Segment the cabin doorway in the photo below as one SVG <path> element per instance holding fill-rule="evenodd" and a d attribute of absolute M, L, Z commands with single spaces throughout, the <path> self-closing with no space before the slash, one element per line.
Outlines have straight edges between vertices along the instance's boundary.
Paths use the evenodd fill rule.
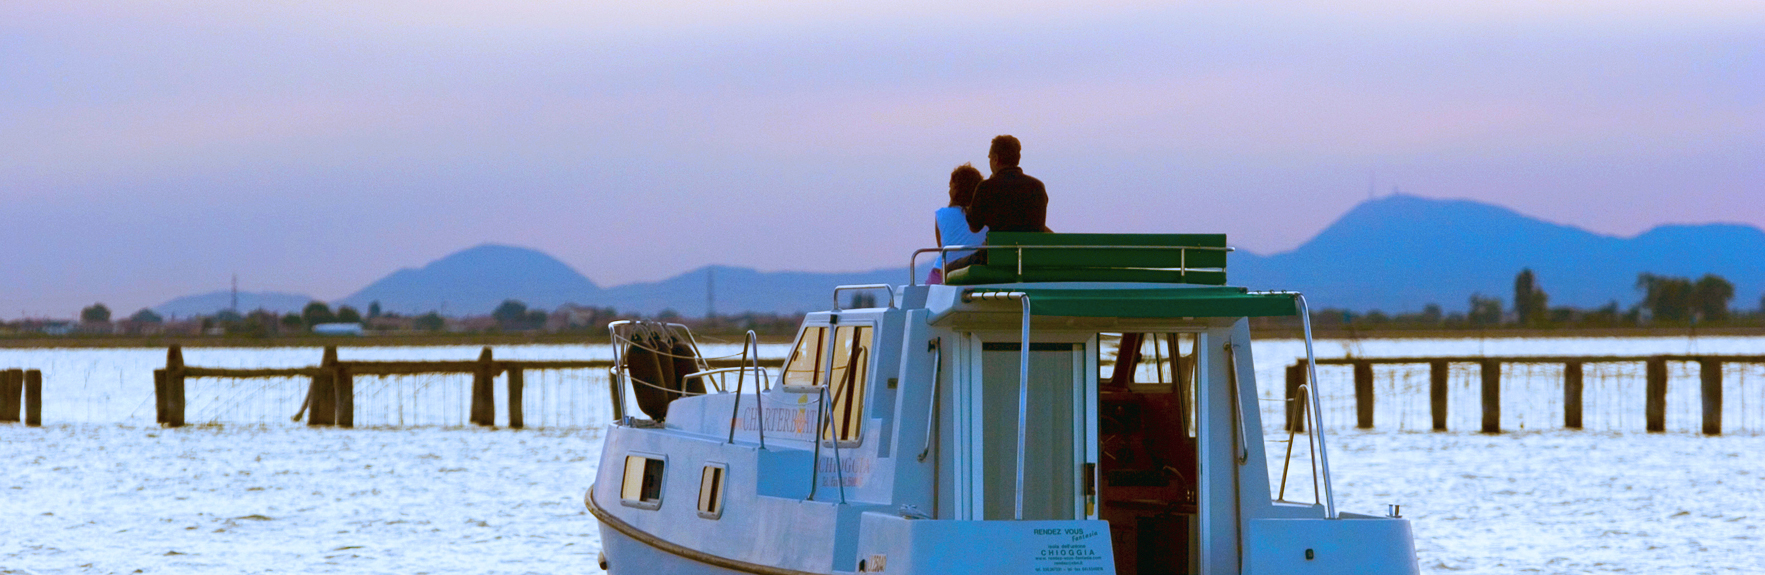
<path fill-rule="evenodd" d="M 1094 367 L 1087 342 L 1033 342 L 1030 350 L 1024 476 L 1023 520 L 1067 520 L 1088 517 L 1086 494 L 1088 463 L 1095 461 L 1089 438 L 1095 436 L 1092 417 L 1095 378 L 1087 375 Z M 971 516 L 989 520 L 1011 520 L 1015 514 L 1021 342 L 978 341 L 979 355 L 970 389 L 977 426 L 969 436 L 973 490 L 971 502 L 978 503 Z"/>
<path fill-rule="evenodd" d="M 1180 575 L 1199 572 L 1198 477 L 1196 399 L 1197 345 L 1202 336 L 1194 333 L 1123 333 L 1098 336 L 1099 484 L 1099 518 L 1109 522 L 1117 572 L 1122 575 Z"/>

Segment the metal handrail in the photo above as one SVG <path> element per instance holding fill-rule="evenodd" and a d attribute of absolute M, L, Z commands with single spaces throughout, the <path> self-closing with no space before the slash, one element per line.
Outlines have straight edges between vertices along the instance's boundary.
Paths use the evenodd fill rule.
<path fill-rule="evenodd" d="M 1185 246 L 1104 245 L 1006 245 L 990 246 L 984 245 L 948 246 L 916 249 L 911 255 L 908 269 L 910 277 L 909 286 L 917 286 L 916 262 L 918 256 L 924 253 L 936 252 L 943 256 L 952 251 L 983 250 L 990 249 L 1015 249 L 1019 254 L 1017 261 L 1019 276 L 1022 272 L 1022 250 L 1027 249 L 1132 249 L 1179 250 L 1179 267 L 1174 269 L 1185 273 L 1192 269 L 1196 271 L 1223 270 L 1224 267 L 1205 267 L 1189 268 L 1186 263 L 1186 250 L 1234 252 L 1234 247 Z M 943 275 L 948 275 L 948 257 L 940 258 L 939 267 Z"/>
<path fill-rule="evenodd" d="M 1031 345 L 1030 331 L 1031 327 L 1031 299 L 1028 293 L 1020 291 L 983 291 L 978 293 L 974 290 L 968 290 L 963 293 L 963 300 L 967 302 L 975 300 L 1002 300 L 1015 299 L 1021 302 L 1022 310 L 1022 319 L 1020 353 L 1020 376 L 1017 429 L 1014 520 L 1023 520 L 1023 510 L 1027 424 L 1028 376 Z"/>
<path fill-rule="evenodd" d="M 836 312 L 842 311 L 838 298 L 838 294 L 842 291 L 847 291 L 871 289 L 884 289 L 888 291 L 890 296 L 886 307 L 892 309 L 895 307 L 895 291 L 892 285 L 886 284 L 861 284 L 857 285 L 848 285 L 836 286 L 833 291 L 833 307 L 831 311 Z"/>
<path fill-rule="evenodd" d="M 932 339 L 931 345 L 934 356 L 934 369 L 931 384 L 931 392 L 928 404 L 928 413 L 924 446 L 917 457 L 917 461 L 924 462 L 930 451 L 932 446 L 934 426 L 936 418 L 936 407 L 938 396 L 938 384 L 942 371 L 942 364 L 941 359 L 942 351 L 941 338 Z"/>
<path fill-rule="evenodd" d="M 736 425 L 739 420 L 741 396 L 745 386 L 745 376 L 750 367 L 745 365 L 735 368 L 725 368 L 711 371 L 724 372 L 733 369 L 738 371 L 738 383 L 733 404 L 727 443 L 733 443 Z M 744 340 L 742 354 L 742 362 L 747 363 L 751 358 L 754 363 L 752 368 L 758 370 L 758 350 L 757 333 L 753 330 L 748 330 Z M 760 423 L 759 427 L 760 447 L 764 449 L 764 411 L 760 408 Z M 764 371 L 760 371 L 756 378 L 756 401 L 758 407 L 762 390 L 760 386 L 760 378 L 767 377 Z M 749 353 L 751 347 L 754 353 L 751 357 Z M 719 384 L 719 392 L 724 391 Z"/>
<path fill-rule="evenodd" d="M 697 369 L 693 375 L 703 377 L 727 372 L 732 368 L 711 369 L 689 326 L 683 324 L 638 320 L 618 320 L 608 323 L 610 340 L 613 344 L 614 361 L 610 369 L 610 390 L 615 425 L 629 425 L 631 416 L 625 412 L 625 389 L 634 382 L 682 395 L 702 395 L 664 388 L 631 377 L 620 341 L 632 343 L 629 336 L 622 335 L 620 331 L 652 328 L 657 325 L 670 337 L 684 339 L 692 350 Z M 681 357 L 667 351 L 645 348 L 652 352 L 675 357 Z M 719 393 L 726 391 L 720 383 L 714 383 Z M 744 344 L 744 354 L 748 351 Z"/>
<path fill-rule="evenodd" d="M 1311 430 L 1312 441 L 1316 443 L 1318 462 L 1322 469 L 1323 487 L 1326 518 L 1333 519 L 1338 518 L 1334 500 L 1332 480 L 1330 475 L 1327 452 L 1321 420 L 1322 416 L 1321 404 L 1316 393 L 1309 393 L 1309 398 L 1313 410 L 1314 424 Z M 1304 333 L 1307 358 L 1309 382 L 1318 382 L 1309 309 L 1303 294 L 1296 292 L 1292 293 L 1301 316 Z"/>

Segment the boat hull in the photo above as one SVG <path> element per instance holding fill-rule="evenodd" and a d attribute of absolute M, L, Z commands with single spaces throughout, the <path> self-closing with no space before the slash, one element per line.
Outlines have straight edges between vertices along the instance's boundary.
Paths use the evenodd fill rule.
<path fill-rule="evenodd" d="M 751 575 L 764 572 L 720 567 L 667 551 L 627 535 L 603 522 L 601 526 L 603 552 L 608 573 L 612 575 Z"/>

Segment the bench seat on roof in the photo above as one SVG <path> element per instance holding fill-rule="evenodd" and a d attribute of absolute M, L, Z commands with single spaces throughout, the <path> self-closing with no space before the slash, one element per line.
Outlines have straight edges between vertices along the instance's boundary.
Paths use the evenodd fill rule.
<path fill-rule="evenodd" d="M 988 263 L 972 265 L 949 273 L 944 280 L 948 285 L 973 285 L 1034 282 L 1112 282 L 1226 285 L 1226 238 L 1225 234 L 1085 234 L 1018 232 L 992 232 L 986 240 Z"/>

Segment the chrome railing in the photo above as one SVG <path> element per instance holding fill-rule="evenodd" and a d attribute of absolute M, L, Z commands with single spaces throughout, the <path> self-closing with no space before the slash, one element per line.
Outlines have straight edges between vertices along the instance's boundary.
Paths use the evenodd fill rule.
<path fill-rule="evenodd" d="M 838 298 L 839 293 L 843 291 L 849 291 L 873 289 L 880 289 L 887 290 L 890 296 L 887 303 L 886 307 L 891 309 L 895 307 L 895 291 L 892 285 L 886 284 L 861 284 L 857 285 L 843 285 L 835 287 L 832 294 L 833 300 L 833 306 L 831 311 L 836 312 L 842 311 Z"/>

